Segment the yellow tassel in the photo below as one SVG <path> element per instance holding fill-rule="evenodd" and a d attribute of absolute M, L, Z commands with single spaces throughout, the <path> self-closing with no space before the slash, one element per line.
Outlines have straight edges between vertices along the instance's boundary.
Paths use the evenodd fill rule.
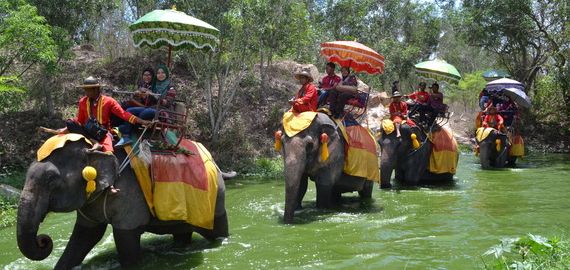
<path fill-rule="evenodd" d="M 326 133 L 322 133 L 320 137 L 321 142 L 322 146 L 321 151 L 321 161 L 325 161 L 328 160 L 329 156 L 328 146 L 328 142 L 329 138 L 327 134 Z"/>
<path fill-rule="evenodd" d="M 87 166 L 82 170 L 82 174 L 83 178 L 87 181 L 86 190 L 87 193 L 91 193 L 95 191 L 96 187 L 96 182 L 94 181 L 97 176 L 97 172 L 95 168 L 91 166 Z"/>
<path fill-rule="evenodd" d="M 501 148 L 501 141 L 500 139 L 496 139 L 495 144 L 496 142 L 496 148 L 497 152 L 499 152 Z"/>
<path fill-rule="evenodd" d="M 275 151 L 279 152 L 281 150 L 282 146 L 282 140 L 281 142 L 282 135 L 282 131 L 279 130 L 275 132 L 274 137 L 275 141 L 274 146 Z"/>
<path fill-rule="evenodd" d="M 94 181 L 88 181 L 86 187 L 86 191 L 87 193 L 91 193 L 95 191 L 96 187 L 96 182 Z"/>
<path fill-rule="evenodd" d="M 420 146 L 420 144 L 418 140 L 417 139 L 417 135 L 413 133 L 410 136 L 412 140 L 413 150 L 414 148 L 414 150 L 419 148 Z"/>

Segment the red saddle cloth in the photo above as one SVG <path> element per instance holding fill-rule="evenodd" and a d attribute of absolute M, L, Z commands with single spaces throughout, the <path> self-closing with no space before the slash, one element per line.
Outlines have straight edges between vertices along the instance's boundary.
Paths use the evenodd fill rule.
<path fill-rule="evenodd" d="M 206 170 L 205 166 L 196 144 L 189 140 L 182 140 L 180 146 L 190 151 L 192 154 L 188 155 L 184 154 L 152 154 L 152 177 L 155 182 L 182 182 L 202 190 L 208 190 L 208 184 Z"/>

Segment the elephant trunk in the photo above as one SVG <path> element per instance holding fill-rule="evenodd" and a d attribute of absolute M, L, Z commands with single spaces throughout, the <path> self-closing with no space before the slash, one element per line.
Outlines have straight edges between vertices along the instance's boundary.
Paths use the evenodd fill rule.
<path fill-rule="evenodd" d="M 301 182 L 305 172 L 306 164 L 306 150 L 302 140 L 295 138 L 291 138 L 293 139 L 285 149 L 285 180 L 286 184 L 284 218 L 284 222 L 288 224 L 293 223 L 294 212 L 297 208 L 300 202 L 299 197 Z"/>
<path fill-rule="evenodd" d="M 28 178 L 21 194 L 17 217 L 17 238 L 18 246 L 23 255 L 32 260 L 42 260 L 49 256 L 53 248 L 53 243 L 51 238 L 46 235 L 37 235 L 39 225 L 47 213 L 49 201 L 47 186 L 38 185 L 40 179 L 33 177 L 33 173 L 28 173 Z"/>
<path fill-rule="evenodd" d="M 384 147 L 382 147 L 381 158 L 381 164 L 380 168 L 381 178 L 380 187 L 383 188 L 390 188 L 391 186 L 391 178 L 392 172 L 394 169 L 394 161 L 396 157 L 394 156 L 395 152 L 392 148 L 391 150 L 389 145 Z"/>

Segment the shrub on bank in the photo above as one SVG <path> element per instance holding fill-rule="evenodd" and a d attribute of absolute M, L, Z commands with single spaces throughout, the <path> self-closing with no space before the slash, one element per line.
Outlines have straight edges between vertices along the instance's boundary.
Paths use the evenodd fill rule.
<path fill-rule="evenodd" d="M 495 257 L 490 261 L 483 259 L 484 269 L 563 269 L 570 269 L 570 245 L 567 241 L 563 241 L 556 237 L 547 238 L 537 235 L 529 234 L 525 236 L 517 238 L 508 238 L 502 239 L 500 244 L 493 246 L 483 255 Z"/>

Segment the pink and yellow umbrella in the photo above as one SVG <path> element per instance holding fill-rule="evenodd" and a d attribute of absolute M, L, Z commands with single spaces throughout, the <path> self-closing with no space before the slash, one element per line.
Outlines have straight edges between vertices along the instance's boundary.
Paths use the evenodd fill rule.
<path fill-rule="evenodd" d="M 320 54 L 327 59 L 327 61 L 336 63 L 343 67 L 349 67 L 356 72 L 365 72 L 369 74 L 382 74 L 384 71 L 384 56 L 370 48 L 360 43 L 353 41 L 335 41 L 333 42 L 327 42 L 321 43 L 321 49 Z"/>

